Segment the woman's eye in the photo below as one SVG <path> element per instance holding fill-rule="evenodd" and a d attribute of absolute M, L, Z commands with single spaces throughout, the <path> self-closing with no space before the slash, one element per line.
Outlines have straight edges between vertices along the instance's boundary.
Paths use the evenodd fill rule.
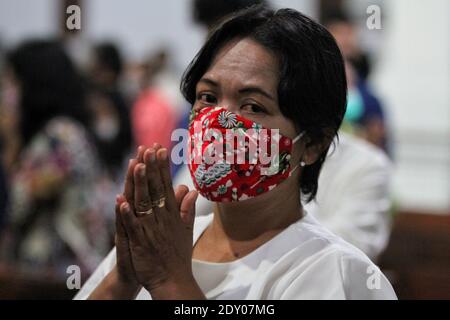
<path fill-rule="evenodd" d="M 245 105 L 241 108 L 244 110 L 251 113 L 264 113 L 266 112 L 264 108 L 263 108 L 258 105 L 254 104 L 248 104 L 246 105 Z"/>
<path fill-rule="evenodd" d="M 213 95 L 205 93 L 203 93 L 198 95 L 197 99 L 204 103 L 209 104 L 213 104 L 217 103 L 217 100 Z"/>

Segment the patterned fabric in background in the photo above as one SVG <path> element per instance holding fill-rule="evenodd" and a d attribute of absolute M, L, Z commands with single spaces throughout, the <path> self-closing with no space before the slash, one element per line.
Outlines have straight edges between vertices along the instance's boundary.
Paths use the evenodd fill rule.
<path fill-rule="evenodd" d="M 26 271 L 49 270 L 66 278 L 66 270 L 69 265 L 78 265 L 89 274 L 109 249 L 110 241 L 106 226 L 107 218 L 97 204 L 96 183 L 103 180 L 95 149 L 82 126 L 68 118 L 58 117 L 50 121 L 31 141 L 22 152 L 16 172 L 12 182 L 13 188 L 11 203 L 11 220 L 14 242 L 14 260 Z"/>

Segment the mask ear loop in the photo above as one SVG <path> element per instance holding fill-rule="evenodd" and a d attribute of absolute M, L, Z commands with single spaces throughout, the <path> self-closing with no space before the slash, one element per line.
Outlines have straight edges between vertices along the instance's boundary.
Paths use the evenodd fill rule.
<path fill-rule="evenodd" d="M 303 131 L 292 140 L 292 145 L 293 145 L 297 142 L 304 136 L 306 132 L 304 131 Z M 292 175 L 299 166 L 303 167 L 306 165 L 304 161 L 301 161 L 299 165 L 298 163 L 289 173 L 289 177 Z M 260 178 L 256 183 L 249 187 L 251 188 L 248 189 L 252 189 L 264 179 L 265 178 Z"/>
<path fill-rule="evenodd" d="M 304 130 L 303 132 L 302 132 L 298 135 L 292 140 L 292 144 L 294 144 L 300 140 L 306 133 Z"/>
<path fill-rule="evenodd" d="M 293 145 L 301 139 L 306 133 L 307 132 L 303 131 L 296 137 L 292 140 L 292 143 Z M 302 167 L 304 167 L 306 164 L 303 160 L 299 163 L 301 164 L 298 164 L 290 171 L 289 176 L 291 176 L 299 166 Z"/>

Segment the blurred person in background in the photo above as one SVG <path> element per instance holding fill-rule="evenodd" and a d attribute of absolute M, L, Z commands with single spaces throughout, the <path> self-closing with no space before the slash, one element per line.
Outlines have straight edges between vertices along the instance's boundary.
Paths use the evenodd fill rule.
<path fill-rule="evenodd" d="M 87 106 L 92 116 L 89 126 L 94 136 L 101 163 L 102 176 L 97 181 L 97 199 L 103 214 L 107 217 L 110 239 L 113 240 L 114 224 L 113 208 L 110 201 L 119 191 L 122 184 L 123 173 L 126 168 L 125 159 L 129 158 L 134 142 L 131 125 L 129 102 L 123 93 L 120 85 L 124 66 L 119 48 L 115 44 L 108 42 L 96 44 L 92 51 L 92 57 L 88 74 Z"/>
<path fill-rule="evenodd" d="M 93 115 L 91 126 L 97 141 L 97 145 L 100 157 L 108 172 L 114 180 L 122 172 L 124 160 L 130 154 L 132 147 L 134 147 L 131 127 L 129 107 L 126 100 L 120 89 L 120 80 L 123 68 L 122 58 L 118 48 L 113 43 L 102 43 L 95 46 L 93 52 L 93 61 L 89 75 L 89 79 L 91 82 L 88 105 Z"/>
<path fill-rule="evenodd" d="M 2 231 L 3 231 L 5 224 L 7 220 L 7 215 L 8 197 L 8 193 L 6 175 L 3 166 L 3 165 L 0 161 L 0 241 L 1 239 Z M 2 151 L 2 147 L 0 145 L 0 152 Z M 1 248 L 1 243 L 0 246 Z"/>
<path fill-rule="evenodd" d="M 171 85 L 161 80 L 171 78 L 167 76 L 169 55 L 167 50 L 159 50 L 148 58 L 141 66 L 142 72 L 140 79 L 140 90 L 132 108 L 132 128 L 137 145 L 145 145 L 149 146 L 159 141 L 164 145 L 170 148 L 172 144 L 171 139 L 171 135 L 179 119 L 179 112 L 178 99 L 173 99 Z"/>
<path fill-rule="evenodd" d="M 9 196 L 7 170 L 11 167 L 12 159 L 17 152 L 17 137 L 15 133 L 12 129 L 14 126 L 13 124 L 16 118 L 13 110 L 16 106 L 15 99 L 15 89 L 7 79 L 3 75 L 0 79 L 0 156 L 0 235 L 0 248 L 2 248 L 1 244 L 3 231 L 7 222 L 7 212 Z M 0 259 L 4 255 L 0 254 Z M 3 73 L 3 68 L 0 69 Z"/>
<path fill-rule="evenodd" d="M 12 263 L 15 271 L 52 275 L 66 279 L 66 270 L 69 265 L 78 265 L 88 275 L 108 247 L 104 219 L 92 197 L 99 174 L 99 163 L 93 137 L 89 130 L 90 115 L 85 106 L 85 95 L 82 81 L 69 58 L 58 43 L 51 41 L 32 40 L 23 44 L 8 54 L 3 82 L 6 83 L 11 96 L 8 102 L 13 103 L 17 109 L 17 126 L 13 129 L 17 137 L 18 147 L 9 168 L 11 199 L 7 242 L 7 263 Z"/>
<path fill-rule="evenodd" d="M 208 34 L 212 32 L 214 28 L 224 20 L 228 16 L 238 11 L 253 5 L 263 5 L 268 7 L 267 1 L 263 0 L 216 0 L 212 1 L 208 0 L 193 0 L 192 5 L 192 12 L 194 21 L 202 26 L 207 30 Z"/>
<path fill-rule="evenodd" d="M 349 89 L 348 102 L 348 112 L 346 116 L 347 124 L 352 126 L 351 131 L 371 143 L 389 153 L 387 137 L 387 127 L 384 110 L 379 100 L 372 91 L 367 81 L 370 74 L 371 68 L 370 60 L 368 54 L 362 50 L 359 44 L 357 28 L 348 16 L 342 12 L 333 12 L 328 15 L 323 22 L 327 28 L 335 38 L 346 62 L 346 69 L 348 73 L 348 77 L 351 78 Z"/>

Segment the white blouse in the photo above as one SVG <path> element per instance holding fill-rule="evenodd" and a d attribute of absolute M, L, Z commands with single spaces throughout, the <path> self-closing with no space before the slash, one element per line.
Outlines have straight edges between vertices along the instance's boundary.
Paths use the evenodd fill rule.
<path fill-rule="evenodd" d="M 194 276 L 203 292 L 208 299 L 321 299 L 397 299 L 396 295 L 388 280 L 363 252 L 333 234 L 322 226 L 310 215 L 306 214 L 302 219 L 292 224 L 273 238 L 249 254 L 235 261 L 224 263 L 211 263 L 193 259 L 192 266 Z M 75 299 L 86 299 L 95 288 L 113 268 L 116 262 L 115 247 L 104 260 L 75 297 Z M 194 226 L 194 244 L 212 220 L 213 214 L 197 217 Z M 151 299 L 150 293 L 143 288 L 135 299 Z"/>
<path fill-rule="evenodd" d="M 391 201 L 390 182 L 392 174 L 392 164 L 384 152 L 361 139 L 352 136 L 343 132 L 339 132 L 339 141 L 335 140 L 335 148 L 331 147 L 319 176 L 319 188 L 315 200 L 304 204 L 304 208 L 322 224 L 332 232 L 360 249 L 374 261 L 385 248 L 388 243 L 391 226 L 391 216 L 390 211 Z M 176 175 L 174 185 L 184 184 L 190 189 L 195 189 L 187 166 L 183 166 Z M 214 203 L 199 195 L 196 202 L 196 215 L 206 215 L 213 211 Z"/>

